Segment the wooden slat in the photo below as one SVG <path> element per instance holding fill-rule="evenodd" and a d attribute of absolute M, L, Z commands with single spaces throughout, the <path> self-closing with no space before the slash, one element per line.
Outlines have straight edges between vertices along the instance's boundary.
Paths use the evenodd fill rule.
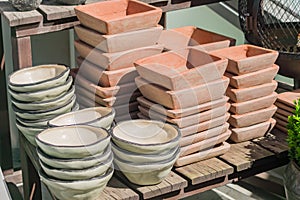
<path fill-rule="evenodd" d="M 234 169 L 239 172 L 250 168 L 253 167 L 254 163 L 259 164 L 259 162 L 265 159 L 266 158 L 271 157 L 275 154 L 254 143 L 250 141 L 245 142 L 236 144 L 231 144 L 231 147 L 229 151 L 225 154 L 219 157 L 223 160 L 236 168 Z"/>
<path fill-rule="evenodd" d="M 41 13 L 45 16 L 45 19 L 49 21 L 52 20 L 62 19 L 76 16 L 75 13 L 74 8 L 77 6 L 63 5 L 59 5 L 53 0 L 46 0 L 48 1 L 44 1 L 42 5 L 40 5 L 39 9 Z"/>
<path fill-rule="evenodd" d="M 233 167 L 216 158 L 212 158 L 210 159 L 198 162 L 193 164 L 178 168 L 175 169 L 176 171 L 185 177 L 187 177 L 190 182 L 194 185 L 208 181 L 228 175 L 233 173 L 234 171 Z"/>
<path fill-rule="evenodd" d="M 176 173 L 172 172 L 160 183 L 156 185 L 148 186 L 141 186 L 130 183 L 124 176 L 121 172 L 116 172 L 116 174 L 120 180 L 121 180 L 127 185 L 139 194 L 144 199 L 148 199 L 156 197 L 160 197 L 163 195 L 173 192 L 178 191 L 184 188 L 188 185 L 187 181 L 178 175 Z"/>

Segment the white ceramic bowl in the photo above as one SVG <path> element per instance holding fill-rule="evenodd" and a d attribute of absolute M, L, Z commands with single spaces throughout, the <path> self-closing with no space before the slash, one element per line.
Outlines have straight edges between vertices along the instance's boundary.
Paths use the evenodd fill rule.
<path fill-rule="evenodd" d="M 47 154 L 54 157 L 61 158 L 82 158 L 88 156 L 97 154 L 101 152 L 109 145 L 110 141 L 110 136 L 107 130 L 90 126 L 82 125 L 76 126 L 70 126 L 50 128 L 43 131 L 36 136 L 36 141 L 38 146 Z"/>
<path fill-rule="evenodd" d="M 19 124 L 23 126 L 31 127 L 36 128 L 41 128 L 45 129 L 48 128 L 48 124 L 47 126 L 49 119 L 45 119 L 33 120 L 28 120 L 22 119 L 17 117 L 16 119 Z"/>
<path fill-rule="evenodd" d="M 19 130 L 32 145 L 37 146 L 35 139 L 36 135 L 43 131 L 45 129 L 41 128 L 31 127 L 25 126 L 17 122 L 16 121 L 16 125 Z"/>
<path fill-rule="evenodd" d="M 49 121 L 48 125 L 51 127 L 63 126 L 72 125 L 89 125 L 97 127 L 101 127 L 107 129 L 109 129 L 114 119 L 115 115 L 115 111 L 113 108 L 103 107 L 94 107 L 92 108 L 88 108 L 73 112 L 67 113 L 63 115 L 61 115 Z"/>
<path fill-rule="evenodd" d="M 28 111 L 21 110 L 13 106 L 13 110 L 14 110 L 16 115 L 21 118 L 24 119 L 29 120 L 48 119 L 50 120 L 52 118 L 62 114 L 70 112 L 75 105 L 76 101 L 76 95 L 73 95 L 73 96 L 66 104 L 59 107 L 53 107 L 52 109 L 46 110 L 40 110 L 34 111 L 36 110 L 30 111 L 26 110 Z"/>
<path fill-rule="evenodd" d="M 41 180 L 58 199 L 63 200 L 83 200 L 81 199 L 90 200 L 94 200 L 96 196 L 97 197 L 100 197 L 101 193 L 106 186 L 108 182 L 111 178 L 113 174 L 114 170 L 110 167 L 106 172 L 105 174 L 90 179 L 71 181 L 60 180 L 58 179 L 52 178 L 48 176 L 42 171 L 39 172 L 41 179 Z"/>
<path fill-rule="evenodd" d="M 143 154 L 131 152 L 125 150 L 120 148 L 116 145 L 112 143 L 112 150 L 114 154 L 117 157 L 123 160 L 127 160 L 126 161 L 139 164 L 140 163 L 150 163 L 159 162 L 163 160 L 166 160 L 172 157 L 175 153 L 179 147 L 180 146 L 177 146 L 170 150 L 162 152 L 159 154 Z"/>
<path fill-rule="evenodd" d="M 103 162 L 89 168 L 79 169 L 57 169 L 47 165 L 40 160 L 40 163 L 42 168 L 47 175 L 58 179 L 65 180 L 76 180 L 89 179 L 104 174 L 112 164 L 113 160 L 113 154 L 111 153 L 108 159 Z"/>
<path fill-rule="evenodd" d="M 64 159 L 52 157 L 44 153 L 41 149 L 37 148 L 37 152 L 40 160 L 41 160 L 48 165 L 54 168 L 61 169 L 80 169 L 89 168 L 105 161 L 110 157 L 111 153 L 111 148 L 109 144 L 106 149 L 98 154 L 92 156 L 88 156 L 83 158 L 73 159 Z"/>
<path fill-rule="evenodd" d="M 129 162 L 116 157 L 115 155 L 114 162 L 117 166 L 116 165 L 116 170 L 119 169 L 126 177 L 129 181 L 135 184 L 142 185 L 152 185 L 160 183 L 170 172 L 174 164 L 179 157 L 180 153 L 180 149 L 178 148 L 176 152 L 173 155 L 173 156 L 168 159 L 153 163 L 142 163 L 138 164 L 133 162 Z"/>
<path fill-rule="evenodd" d="M 56 98 L 63 93 L 64 93 L 67 91 L 68 91 L 72 84 L 72 78 L 70 75 L 69 77 L 66 82 L 65 82 L 61 85 L 59 85 L 49 88 L 32 92 L 15 92 L 9 89 L 8 91 L 13 98 L 19 101 L 27 102 L 42 101 L 52 100 Z"/>
<path fill-rule="evenodd" d="M 24 110 L 46 110 L 50 109 L 54 107 L 58 107 L 63 105 L 67 103 L 73 96 L 75 92 L 75 86 L 72 86 L 70 90 L 65 93 L 60 94 L 60 95 L 53 99 L 44 101 L 28 102 L 21 102 L 17 100 L 12 98 L 12 103 L 18 108 Z"/>
<path fill-rule="evenodd" d="M 36 66 L 22 69 L 15 72 L 9 76 L 9 87 L 13 90 L 19 92 L 31 92 L 45 89 L 57 86 L 63 84 L 66 80 L 69 74 L 70 70 L 70 69 L 65 66 L 61 65 L 38 65 L 40 66 Z"/>
<path fill-rule="evenodd" d="M 172 149 L 177 146 L 178 146 L 181 135 L 177 128 L 169 124 L 164 123 L 159 121 L 151 120 L 140 120 L 136 120 L 124 121 L 120 123 L 113 127 L 111 135 L 114 142 L 117 146 L 121 148 L 131 152 L 135 152 L 141 154 L 153 154 L 158 153 Z"/>

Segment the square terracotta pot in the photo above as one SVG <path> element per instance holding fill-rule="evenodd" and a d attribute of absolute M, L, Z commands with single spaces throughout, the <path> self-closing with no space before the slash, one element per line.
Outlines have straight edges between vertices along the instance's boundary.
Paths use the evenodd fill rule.
<path fill-rule="evenodd" d="M 292 115 L 294 114 L 290 112 L 282 109 L 280 108 L 278 108 L 276 112 L 277 113 L 287 118 L 289 118 L 287 117 Z"/>
<path fill-rule="evenodd" d="M 104 52 L 108 53 L 112 53 L 134 49 L 148 46 L 152 46 L 156 44 L 161 34 L 163 27 L 161 26 L 153 27 L 146 29 L 122 33 L 111 35 L 104 35 L 91 29 L 85 27 L 80 25 L 76 25 L 74 29 L 79 39 L 95 48 L 99 49 Z"/>
<path fill-rule="evenodd" d="M 182 157 L 178 158 L 174 165 L 175 167 L 179 167 L 183 166 L 197 162 L 215 157 L 220 156 L 224 154 L 229 151 L 230 147 L 230 144 L 223 142 L 223 143 L 213 148 L 210 148 L 199 152 Z"/>
<path fill-rule="evenodd" d="M 138 48 L 120 52 L 112 53 L 106 53 L 100 50 L 96 49 L 89 45 L 80 41 L 75 41 L 74 43 L 76 49 L 80 56 L 89 61 L 106 70 L 115 70 L 127 68 L 132 67 L 134 67 L 134 62 L 137 60 L 150 56 L 158 54 L 162 52 L 163 48 L 161 45 L 157 45 L 145 47 Z"/>
<path fill-rule="evenodd" d="M 151 109 L 146 108 L 142 106 L 139 106 L 139 111 L 144 115 L 151 119 L 163 121 L 171 123 L 179 127 L 179 128 L 183 128 L 194 125 L 222 116 L 224 116 L 229 109 L 230 105 L 230 104 L 227 103 L 226 105 L 222 106 L 209 110 L 191 115 L 181 118 L 174 119 L 172 118 L 167 117 L 166 115 L 160 114 L 158 112 L 154 111 Z"/>
<path fill-rule="evenodd" d="M 236 128 L 248 127 L 249 126 L 264 122 L 269 120 L 275 113 L 277 109 L 277 107 L 273 105 L 268 108 L 240 115 L 231 115 L 228 121 L 230 124 L 232 126 Z"/>
<path fill-rule="evenodd" d="M 81 24 L 92 29 L 105 34 L 115 34 L 123 32 L 126 32 L 154 27 L 158 24 L 162 14 L 162 10 L 161 9 L 139 1 L 133 0 L 111 0 L 109 1 L 104 1 L 86 5 L 83 5 L 75 7 L 75 12 Z"/>
<path fill-rule="evenodd" d="M 278 124 L 277 125 L 276 123 L 275 128 L 283 132 L 284 133 L 288 133 L 288 132 L 287 128 Z"/>
<path fill-rule="evenodd" d="M 274 114 L 274 118 L 279 119 L 283 121 L 288 123 L 288 118 L 286 116 L 282 115 L 277 112 Z"/>
<path fill-rule="evenodd" d="M 299 90 L 295 90 L 290 92 L 284 92 L 278 95 L 278 97 L 277 101 L 286 105 L 290 107 L 294 107 L 294 101 L 300 98 L 300 89 L 297 89 Z"/>
<path fill-rule="evenodd" d="M 154 83 L 170 90 L 176 91 L 179 90 L 193 87 L 202 84 L 208 83 L 222 78 L 226 69 L 229 60 L 213 56 L 205 52 L 195 49 L 189 48 L 187 49 L 179 50 L 171 52 L 167 52 L 142 59 L 135 62 L 136 69 L 141 77 L 151 83 Z"/>
<path fill-rule="evenodd" d="M 243 114 L 266 108 L 267 108 L 274 104 L 277 98 L 277 93 L 273 92 L 272 94 L 267 96 L 251 100 L 239 103 L 232 103 L 229 111 L 235 114 Z"/>
<path fill-rule="evenodd" d="M 270 95 L 274 92 L 277 87 L 278 83 L 276 81 L 272 81 L 272 83 L 269 83 L 251 87 L 247 88 L 239 89 L 235 89 L 229 86 L 226 92 L 226 94 L 230 99 L 232 101 L 236 103 L 244 102 L 247 101 L 262 97 Z"/>
<path fill-rule="evenodd" d="M 77 61 L 79 67 L 80 65 L 80 74 L 92 82 L 100 86 L 105 87 L 111 87 L 131 82 L 134 82 L 134 80 L 138 75 L 137 71 L 136 71 L 135 67 L 131 67 L 117 70 L 109 71 L 107 71 L 100 67 L 78 56 Z"/>
<path fill-rule="evenodd" d="M 283 127 L 287 128 L 288 122 L 285 121 L 277 118 L 275 117 L 273 118 L 276 120 L 276 124 L 277 124 Z"/>
<path fill-rule="evenodd" d="M 246 88 L 263 84 L 270 83 L 271 83 L 274 78 L 276 75 L 280 67 L 274 64 L 272 67 L 260 70 L 242 75 L 234 75 L 228 72 L 225 72 L 225 76 L 229 78 L 230 78 L 230 86 L 231 86 L 238 89 Z"/>
<path fill-rule="evenodd" d="M 270 132 L 274 126 L 275 126 L 276 122 L 274 119 L 270 119 L 270 120 L 261 123 L 246 127 L 242 128 L 233 128 L 231 129 L 232 133 L 230 137 L 231 140 L 237 143 L 251 140 L 257 138 L 262 137 L 266 134 Z"/>
<path fill-rule="evenodd" d="M 169 91 L 159 86 L 152 84 L 138 76 L 135 80 L 136 83 L 143 96 L 152 101 L 171 109 L 182 109 L 195 106 L 204 103 L 222 98 L 229 83 L 229 79 L 224 76 L 223 79 L 211 82 L 210 83 L 197 86 L 182 90 L 176 91 Z"/>
<path fill-rule="evenodd" d="M 188 46 L 193 46 L 204 50 L 209 51 L 220 49 L 235 45 L 235 39 L 231 38 L 212 32 L 192 26 L 186 26 L 184 27 L 176 28 L 163 31 L 160 38 L 159 39 L 159 43 L 165 46 L 166 49 L 171 50 L 175 50 L 182 49 Z"/>
<path fill-rule="evenodd" d="M 242 45 L 238 46 L 230 47 L 210 52 L 214 55 L 218 56 L 222 56 L 228 59 L 229 63 L 226 71 L 237 75 L 244 74 L 264 69 L 271 67 L 275 62 L 278 56 L 278 52 L 260 47 L 252 45 Z"/>
<path fill-rule="evenodd" d="M 293 113 L 295 111 L 295 107 L 291 107 L 286 104 L 282 103 L 278 101 L 276 101 L 275 104 L 278 108 L 282 109 L 291 113 Z"/>
<path fill-rule="evenodd" d="M 141 106 L 152 110 L 158 113 L 169 117 L 170 118 L 176 119 L 185 117 L 191 115 L 196 114 L 200 112 L 204 112 L 208 110 L 216 108 L 221 106 L 225 106 L 229 98 L 225 96 L 221 97 L 223 98 L 213 101 L 212 101 L 202 104 L 184 109 L 172 110 L 166 108 L 143 97 L 138 97 L 137 100 Z"/>

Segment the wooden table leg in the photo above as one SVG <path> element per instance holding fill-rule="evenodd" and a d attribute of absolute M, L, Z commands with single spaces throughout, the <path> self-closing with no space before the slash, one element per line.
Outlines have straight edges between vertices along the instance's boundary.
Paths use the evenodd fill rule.
<path fill-rule="evenodd" d="M 15 68 L 16 66 L 18 70 L 19 69 L 32 66 L 32 55 L 31 40 L 30 36 L 25 36 L 27 37 L 13 38 L 12 37 L 13 49 L 13 61 Z"/>
<path fill-rule="evenodd" d="M 69 54 L 70 52 L 69 59 L 70 59 L 69 64 L 70 64 L 70 68 L 74 68 L 76 67 L 75 58 L 76 57 L 75 54 L 74 40 L 75 38 L 74 30 L 73 28 L 68 30 L 69 36 L 68 34 L 69 40 Z"/>

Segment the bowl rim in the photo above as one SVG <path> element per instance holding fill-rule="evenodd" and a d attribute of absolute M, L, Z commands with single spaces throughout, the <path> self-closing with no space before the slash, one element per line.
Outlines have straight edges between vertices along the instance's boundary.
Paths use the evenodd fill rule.
<path fill-rule="evenodd" d="M 116 139 L 114 140 L 120 141 L 124 143 L 139 146 L 158 146 L 167 144 L 172 143 L 179 140 L 181 136 L 181 131 L 180 133 L 179 128 L 171 124 L 167 123 L 163 123 L 162 121 L 156 120 L 148 120 L 140 119 L 136 119 L 134 120 L 129 120 L 123 121 L 119 123 L 118 123 L 113 127 L 111 129 L 111 135 L 113 140 Z M 177 133 L 176 137 L 171 140 L 170 140 L 166 142 L 156 143 L 142 144 L 131 141 L 130 141 L 117 137 L 114 132 L 114 129 L 119 126 L 125 123 L 129 123 L 136 122 L 138 121 L 149 122 L 153 123 L 153 122 L 157 124 L 163 124 L 163 126 L 167 126 L 170 128 L 174 128 Z"/>
<path fill-rule="evenodd" d="M 27 68 L 22 69 L 15 72 L 9 75 L 8 80 L 9 80 L 8 84 L 15 87 L 23 87 L 36 85 L 45 83 L 51 81 L 55 80 L 62 77 L 67 73 L 69 73 L 70 69 L 70 68 L 64 65 L 60 64 L 46 64 L 44 65 L 40 65 L 34 66 Z M 32 83 L 20 84 L 12 83 L 10 78 L 18 73 L 25 71 L 27 71 L 31 70 L 35 68 L 42 68 L 47 66 L 51 66 L 55 68 L 55 66 L 58 67 L 65 67 L 65 70 L 64 70 L 58 75 L 52 78 L 36 82 Z"/>
<path fill-rule="evenodd" d="M 86 125 L 75 125 L 71 126 L 68 126 L 52 127 L 44 130 L 38 134 L 37 134 L 35 138 L 37 142 L 38 144 L 38 142 L 44 145 L 56 148 L 69 148 L 67 149 L 74 148 L 79 148 L 93 146 L 99 143 L 108 139 L 110 139 L 110 135 L 108 131 L 106 129 L 99 127 L 90 126 Z M 107 135 L 103 138 L 101 138 L 94 142 L 89 144 L 81 145 L 75 145 L 77 146 L 72 145 L 68 146 L 60 145 L 55 145 L 44 141 L 39 138 L 39 136 L 46 133 L 46 132 L 55 130 L 59 129 L 63 129 L 64 128 L 68 129 L 81 128 L 88 129 L 99 130 L 95 133 L 98 133 L 100 130 L 105 132 L 106 134 Z"/>
<path fill-rule="evenodd" d="M 115 116 L 116 112 L 114 108 L 112 106 L 111 108 L 98 106 L 96 107 L 91 107 L 79 110 L 66 113 L 62 115 L 60 115 L 48 121 L 47 125 L 50 127 L 57 127 L 64 126 L 81 125 L 90 125 L 88 124 L 92 123 L 108 118 L 112 116 Z M 61 117 L 66 116 L 72 113 L 76 113 L 83 112 L 89 110 L 95 110 L 95 108 L 98 108 L 111 109 L 111 110 L 108 114 L 92 120 L 90 121 L 85 122 L 81 123 L 72 124 L 64 125 L 55 125 L 50 122 L 56 119 Z"/>
<path fill-rule="evenodd" d="M 16 120 L 16 122 L 15 122 L 17 126 L 19 126 L 26 129 L 35 129 L 36 131 L 41 130 L 42 131 L 46 129 L 42 128 L 34 127 L 24 125 L 20 123 L 20 122 Z"/>

